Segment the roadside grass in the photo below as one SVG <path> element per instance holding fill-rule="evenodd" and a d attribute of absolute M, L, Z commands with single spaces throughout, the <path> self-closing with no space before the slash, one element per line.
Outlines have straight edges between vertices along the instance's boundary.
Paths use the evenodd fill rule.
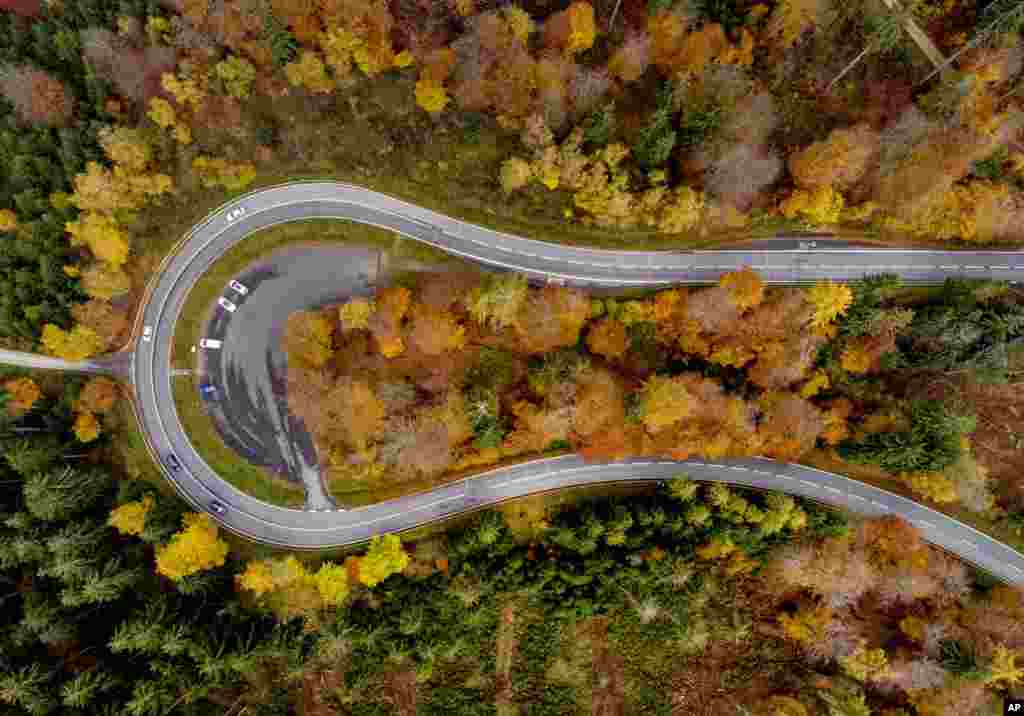
<path fill-rule="evenodd" d="M 173 378 L 172 386 L 177 412 L 185 432 L 196 451 L 219 476 L 238 489 L 253 497 L 275 505 L 301 508 L 304 504 L 305 493 L 302 487 L 274 477 L 269 472 L 246 461 L 238 455 L 222 441 L 212 420 L 203 407 L 194 379 L 190 375 Z"/>

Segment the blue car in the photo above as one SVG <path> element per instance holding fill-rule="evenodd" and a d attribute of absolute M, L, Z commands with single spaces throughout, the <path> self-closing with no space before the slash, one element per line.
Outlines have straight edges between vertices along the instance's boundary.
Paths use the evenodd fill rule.
<path fill-rule="evenodd" d="M 218 397 L 218 391 L 216 386 L 209 384 L 205 384 L 200 387 L 200 391 L 203 396 L 204 397 L 209 400 L 216 400 Z"/>

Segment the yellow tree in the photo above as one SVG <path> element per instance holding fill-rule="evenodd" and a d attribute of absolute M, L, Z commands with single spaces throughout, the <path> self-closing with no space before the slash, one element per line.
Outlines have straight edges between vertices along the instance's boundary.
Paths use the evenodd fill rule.
<path fill-rule="evenodd" d="M 567 54 L 574 54 L 590 48 L 593 44 L 596 37 L 597 31 L 593 6 L 588 2 L 577 0 L 564 10 L 549 17 L 544 26 L 544 44 L 548 47 L 562 50 Z"/>
<path fill-rule="evenodd" d="M 288 80 L 293 86 L 306 88 L 313 92 L 322 94 L 331 92 L 335 87 L 335 83 L 327 74 L 325 65 L 316 52 L 303 50 L 297 59 L 285 66 L 284 71 Z"/>
<path fill-rule="evenodd" d="M 140 536 L 145 528 L 146 517 L 155 502 L 151 496 L 147 495 L 140 500 L 126 503 L 112 510 L 108 519 L 108 525 L 117 530 L 120 534 Z"/>
<path fill-rule="evenodd" d="M 787 696 L 774 695 L 768 700 L 769 716 L 809 716 L 808 710 L 800 701 L 793 697 Z"/>
<path fill-rule="evenodd" d="M 158 573 L 174 580 L 178 580 L 200 571 L 220 566 L 225 563 L 229 545 L 220 539 L 217 526 L 206 513 L 189 513 L 184 516 L 182 530 L 173 535 L 169 543 L 158 548 L 156 554 L 156 567 Z"/>
<path fill-rule="evenodd" d="M 987 684 L 1003 685 L 1008 687 L 1020 684 L 1024 676 L 1024 669 L 1016 664 L 1016 658 L 1020 655 L 1010 650 L 1004 645 L 999 645 L 994 650 L 991 664 L 989 668 L 989 674 L 986 679 Z"/>
<path fill-rule="evenodd" d="M 738 271 L 730 272 L 722 275 L 719 280 L 719 286 L 728 290 L 729 294 L 729 299 L 738 310 L 744 311 L 757 306 L 763 301 L 765 286 L 757 273 L 748 267 Z"/>
<path fill-rule="evenodd" d="M 256 69 L 248 60 L 235 55 L 231 55 L 214 66 L 214 73 L 223 85 L 228 94 L 239 99 L 245 99 L 249 97 L 252 85 L 256 78 Z"/>
<path fill-rule="evenodd" d="M 653 433 L 670 426 L 691 415 L 696 406 L 696 401 L 681 378 L 677 377 L 654 376 L 645 383 L 640 394 L 640 402 L 643 424 Z"/>
<path fill-rule="evenodd" d="M 0 232 L 14 232 L 18 226 L 17 217 L 13 210 L 7 209 L 0 209 Z"/>
<path fill-rule="evenodd" d="M 71 246 L 86 245 L 96 258 L 116 267 L 123 265 L 127 260 L 129 252 L 129 241 L 127 235 L 113 217 L 91 211 L 87 211 L 80 215 L 78 220 L 67 222 L 65 227 L 70 236 Z"/>
<path fill-rule="evenodd" d="M 152 160 L 152 147 L 139 130 L 125 127 L 103 129 L 99 135 L 100 143 L 106 155 L 117 165 L 132 173 L 140 173 L 144 171 Z"/>
<path fill-rule="evenodd" d="M 6 381 L 3 386 L 7 396 L 6 409 L 11 416 L 18 416 L 29 410 L 39 399 L 42 395 L 40 388 L 31 378 L 23 377 Z"/>
<path fill-rule="evenodd" d="M 70 331 L 66 331 L 53 324 L 47 324 L 43 327 L 41 342 L 47 353 L 62 359 L 72 361 L 81 361 L 99 352 L 104 346 L 102 339 L 91 329 L 81 325 L 77 325 Z"/>
<path fill-rule="evenodd" d="M 779 212 L 788 219 L 800 218 L 812 224 L 819 225 L 828 225 L 838 223 L 845 205 L 845 200 L 842 194 L 831 186 L 823 186 L 810 190 L 798 189 L 779 205 Z"/>
<path fill-rule="evenodd" d="M 246 188 L 255 179 L 256 173 L 255 165 L 250 162 L 232 162 L 223 158 L 213 158 L 205 156 L 199 156 L 193 160 L 192 167 L 197 173 L 203 186 L 208 187 L 221 186 L 231 191 L 236 191 Z"/>
<path fill-rule="evenodd" d="M 814 315 L 812 319 L 812 325 L 817 328 L 825 327 L 834 320 L 845 313 L 852 302 L 853 298 L 852 290 L 846 284 L 834 282 L 830 280 L 822 280 L 806 292 L 807 299 L 814 308 Z"/>
<path fill-rule="evenodd" d="M 92 298 L 107 301 L 129 292 L 132 288 L 131 277 L 119 266 L 100 261 L 93 263 L 80 273 L 83 290 Z"/>
<path fill-rule="evenodd" d="M 339 309 L 339 316 L 342 326 L 343 331 L 347 332 L 352 330 L 367 329 L 369 319 L 375 309 L 375 305 L 373 301 L 365 298 L 354 298 L 343 304 Z"/>
<path fill-rule="evenodd" d="M 76 437 L 80 442 L 85 443 L 91 442 L 97 439 L 100 433 L 100 425 L 95 415 L 89 412 L 84 412 L 78 414 L 74 423 L 73 430 Z"/>
<path fill-rule="evenodd" d="M 402 570 L 408 565 L 409 556 L 404 550 L 398 535 L 386 535 L 382 537 L 374 537 L 368 551 L 359 561 L 359 578 L 361 583 L 369 587 L 375 586 L 388 577 Z"/>
<path fill-rule="evenodd" d="M 347 598 L 350 590 L 348 576 L 348 572 L 344 566 L 327 562 L 322 564 L 314 576 L 316 587 L 324 606 L 340 606 Z"/>
<path fill-rule="evenodd" d="M 417 81 L 415 88 L 415 93 L 417 105 L 426 111 L 433 114 L 439 113 L 443 111 L 450 101 L 447 91 L 441 83 L 433 80 L 421 79 Z"/>

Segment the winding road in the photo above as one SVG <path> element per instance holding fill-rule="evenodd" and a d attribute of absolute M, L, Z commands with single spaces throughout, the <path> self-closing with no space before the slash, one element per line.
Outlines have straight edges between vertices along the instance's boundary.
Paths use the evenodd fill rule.
<path fill-rule="evenodd" d="M 357 186 L 328 182 L 300 182 L 259 190 L 225 204 L 193 228 L 155 274 L 138 321 L 152 330 L 152 340 L 139 340 L 131 353 L 128 373 L 135 390 L 135 406 L 149 446 L 172 483 L 191 504 L 207 511 L 214 500 L 228 507 L 215 518 L 227 529 L 256 541 L 300 549 L 324 548 L 359 543 L 374 535 L 408 529 L 527 494 L 587 484 L 663 480 L 685 471 L 693 479 L 723 482 L 794 494 L 868 516 L 897 515 L 920 527 L 926 539 L 1010 583 L 1024 584 L 1024 555 L 947 516 L 892 493 L 836 475 L 801 466 L 760 459 L 711 462 L 636 459 L 611 463 L 586 463 L 576 456 L 531 461 L 497 469 L 433 490 L 356 509 L 289 509 L 264 503 L 238 491 L 212 471 L 193 448 L 178 419 L 171 388 L 171 350 L 174 327 L 191 287 L 228 248 L 260 229 L 287 222 L 313 218 L 335 218 L 375 225 L 490 267 L 515 270 L 536 279 L 580 286 L 611 288 L 716 282 L 720 273 L 750 265 L 769 283 L 807 283 L 823 278 L 848 281 L 881 272 L 899 273 L 908 284 L 934 284 L 953 276 L 1014 281 L 1024 277 L 1024 253 L 990 251 L 942 251 L 862 248 L 833 244 L 819 248 L 802 241 L 762 250 L 747 249 L 655 252 L 607 251 L 543 243 L 481 228 Z M 170 470 L 165 458 L 173 452 L 180 466 Z"/>

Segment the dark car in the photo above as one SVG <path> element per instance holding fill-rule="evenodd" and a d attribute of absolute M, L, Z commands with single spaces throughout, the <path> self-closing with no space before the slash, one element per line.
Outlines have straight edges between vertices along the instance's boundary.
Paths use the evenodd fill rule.
<path fill-rule="evenodd" d="M 222 515 L 226 513 L 227 507 L 222 503 L 220 501 L 214 500 L 209 505 L 211 511 L 218 515 Z"/>
<path fill-rule="evenodd" d="M 164 456 L 164 461 L 171 471 L 177 471 L 181 468 L 181 464 L 177 457 L 173 454 L 168 454 Z"/>

